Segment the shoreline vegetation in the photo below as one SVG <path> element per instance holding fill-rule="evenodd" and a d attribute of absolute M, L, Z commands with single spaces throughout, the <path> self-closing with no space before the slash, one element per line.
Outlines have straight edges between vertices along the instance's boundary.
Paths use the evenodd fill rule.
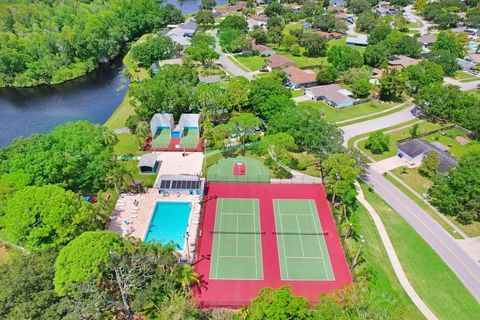
<path fill-rule="evenodd" d="M 130 43 L 144 34 L 158 29 L 172 23 L 179 23 L 184 19 L 180 10 L 169 4 L 160 6 L 156 0 L 113 0 L 106 2 L 98 2 L 94 1 L 87 3 L 69 0 L 59 3 L 26 3 L 18 0 L 0 4 L 0 25 L 1 40 L 0 51 L 0 87 L 18 88 L 60 84 L 83 76 L 96 69 L 102 64 L 118 57 Z"/>

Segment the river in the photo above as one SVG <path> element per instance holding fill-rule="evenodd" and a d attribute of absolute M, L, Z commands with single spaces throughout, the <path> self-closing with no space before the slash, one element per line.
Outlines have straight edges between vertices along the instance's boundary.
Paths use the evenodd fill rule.
<path fill-rule="evenodd" d="M 18 137 L 26 137 L 36 133 L 45 133 L 53 129 L 56 125 L 75 120 L 87 120 L 93 123 L 103 124 L 122 101 L 128 88 L 128 81 L 122 74 L 123 67 L 120 59 L 109 65 L 100 67 L 95 71 L 83 77 L 56 86 L 43 86 L 32 88 L 0 88 L 0 147 L 6 146 Z M 167 0 L 167 3 L 171 3 L 178 7 L 185 14 L 192 13 L 197 10 L 201 0 L 180 1 L 176 0 Z M 218 0 L 217 5 L 225 5 L 228 0 Z"/>

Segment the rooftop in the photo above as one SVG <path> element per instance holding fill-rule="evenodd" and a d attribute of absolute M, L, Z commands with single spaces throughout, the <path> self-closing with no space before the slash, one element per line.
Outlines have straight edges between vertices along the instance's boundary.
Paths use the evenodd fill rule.
<path fill-rule="evenodd" d="M 429 142 L 425 140 L 419 139 L 413 139 L 398 146 L 398 149 L 410 157 L 413 158 L 417 157 L 421 155 L 425 155 L 432 151 L 437 153 L 440 159 L 440 163 L 438 169 L 438 171 L 442 173 L 446 172 L 450 168 L 456 165 L 457 159 L 451 154 L 445 150 L 445 146 L 440 147 Z"/>
<path fill-rule="evenodd" d="M 388 60 L 388 64 L 392 66 L 401 66 L 405 68 L 411 65 L 415 65 L 419 63 L 420 61 L 421 60 L 411 58 L 407 56 L 401 55 L 397 55 L 390 57 Z"/>
<path fill-rule="evenodd" d="M 295 65 L 292 61 L 281 55 L 273 55 L 267 58 L 268 64 L 268 66 L 272 68 L 272 69 L 277 68 L 284 68 L 293 65 Z"/>
<path fill-rule="evenodd" d="M 316 82 L 316 73 L 312 70 L 303 70 L 293 65 L 286 68 L 285 71 L 287 75 L 287 76 L 292 83 L 299 84 L 309 83 Z"/>
<path fill-rule="evenodd" d="M 347 93 L 337 84 L 330 84 L 328 85 L 324 85 L 312 87 L 307 89 L 308 90 L 312 92 L 316 97 L 324 97 L 331 101 L 336 102 L 334 103 L 339 103 L 347 101 L 351 101 L 353 102 L 354 100 L 344 93 Z"/>

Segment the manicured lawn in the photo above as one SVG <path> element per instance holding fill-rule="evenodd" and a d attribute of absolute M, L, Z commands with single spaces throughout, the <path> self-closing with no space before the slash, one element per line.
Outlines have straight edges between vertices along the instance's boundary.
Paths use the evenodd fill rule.
<path fill-rule="evenodd" d="M 399 282 L 388 259 L 386 252 L 374 223 L 369 214 L 363 206 L 359 204 L 353 215 L 359 227 L 359 233 L 363 236 L 366 241 L 361 253 L 365 259 L 365 266 L 374 275 L 371 281 L 376 289 L 395 298 L 394 302 L 398 309 L 397 319 L 413 320 L 414 319 L 425 319 L 410 299 Z M 351 255 L 355 254 L 355 250 L 352 254 Z"/>
<path fill-rule="evenodd" d="M 417 168 L 404 168 L 400 167 L 392 170 L 392 174 L 393 173 L 400 178 L 406 183 L 414 190 L 421 195 L 425 194 L 429 187 L 433 186 L 433 181 L 427 177 L 420 174 Z"/>
<path fill-rule="evenodd" d="M 237 59 L 232 56 L 229 55 L 227 56 L 229 60 L 230 60 L 234 63 L 240 68 L 244 71 L 246 72 L 250 72 L 250 71 L 247 67 L 240 63 Z"/>
<path fill-rule="evenodd" d="M 369 188 L 363 187 L 366 198 L 379 214 L 385 226 L 403 268 L 413 287 L 423 300 L 440 319 L 476 319 L 480 311 L 480 305 L 450 269 L 436 253 L 403 219 L 376 194 L 367 190 Z"/>
<path fill-rule="evenodd" d="M 259 70 L 266 66 L 265 58 L 264 57 L 252 55 L 253 56 L 242 56 L 238 55 L 240 56 L 235 56 L 236 59 L 247 68 L 251 71 L 254 71 Z"/>
<path fill-rule="evenodd" d="M 458 80 L 462 82 L 468 82 L 472 81 L 479 80 L 480 78 L 477 77 L 467 72 L 461 71 L 457 71 L 454 76 L 454 79 Z"/>
<path fill-rule="evenodd" d="M 120 155 L 140 155 L 145 153 L 146 152 L 139 151 L 140 146 L 138 140 L 133 134 L 129 133 L 123 133 L 117 135 L 118 139 L 119 139 L 118 143 L 114 146 L 114 150 L 115 154 Z"/>
<path fill-rule="evenodd" d="M 127 161 L 122 161 L 121 164 L 127 168 L 129 172 L 131 172 L 132 175 L 134 180 L 141 180 L 143 183 L 144 187 L 152 187 L 156 179 L 157 174 L 141 174 L 137 166 L 138 162 L 137 160 L 131 160 Z"/>
<path fill-rule="evenodd" d="M 127 93 L 124 98 L 122 102 L 110 117 L 105 123 L 104 125 L 111 130 L 117 129 L 126 127 L 125 126 L 125 122 L 128 117 L 129 116 L 134 114 L 135 112 L 133 107 L 130 103 L 130 99 L 128 93 Z"/>
<path fill-rule="evenodd" d="M 406 128 L 394 132 L 388 133 L 389 138 L 390 136 L 389 150 L 381 154 L 374 154 L 369 151 L 365 147 L 366 140 L 364 140 L 359 143 L 359 147 L 369 156 L 377 161 L 385 159 L 391 157 L 395 155 L 397 151 L 396 143 L 397 141 L 411 136 L 409 132 L 410 128 Z M 429 131 L 443 127 L 442 125 L 424 121 L 419 124 L 419 129 L 418 133 L 420 133 Z M 386 129 L 382 131 L 389 131 Z"/>
<path fill-rule="evenodd" d="M 461 144 L 454 139 L 458 136 L 463 137 L 467 136 L 462 132 L 455 129 L 449 129 L 444 132 L 440 132 L 427 136 L 421 138 L 433 142 L 440 142 L 445 146 L 449 148 L 449 152 L 453 154 L 455 157 L 460 158 L 466 153 L 473 150 L 480 151 L 480 142 L 473 140 L 468 143 L 469 144 L 463 145 Z"/>
<path fill-rule="evenodd" d="M 312 108 L 323 112 L 326 120 L 333 122 L 346 120 L 377 112 L 379 112 L 395 106 L 394 104 L 384 103 L 369 102 L 339 109 L 335 109 L 329 106 L 322 102 L 316 101 L 305 101 L 300 103 L 297 105 L 301 107 Z"/>
<path fill-rule="evenodd" d="M 304 95 L 304 90 L 302 89 L 296 89 L 298 90 L 293 90 L 291 91 L 292 95 L 292 98 L 298 97 Z"/>
<path fill-rule="evenodd" d="M 303 55 L 305 50 L 301 47 L 301 55 L 299 56 L 295 56 L 293 55 L 284 48 L 275 47 L 271 47 L 276 51 L 277 54 L 285 56 L 287 58 L 296 64 L 296 66 L 300 68 L 317 66 L 328 63 L 326 57 L 308 57 Z"/>

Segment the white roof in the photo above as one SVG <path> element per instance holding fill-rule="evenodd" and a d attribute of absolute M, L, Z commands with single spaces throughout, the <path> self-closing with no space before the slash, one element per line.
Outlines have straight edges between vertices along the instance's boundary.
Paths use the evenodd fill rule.
<path fill-rule="evenodd" d="M 186 127 L 199 127 L 200 114 L 184 114 L 186 113 L 182 114 L 179 120 L 179 125 L 181 129 L 185 128 Z"/>
<path fill-rule="evenodd" d="M 152 118 L 150 122 L 150 126 L 152 137 L 154 136 L 156 132 L 158 127 L 168 127 L 171 129 L 173 125 L 174 121 L 173 119 L 173 115 L 168 113 L 162 113 L 164 114 L 156 113 Z"/>
<path fill-rule="evenodd" d="M 348 36 L 346 38 L 346 43 L 358 44 L 367 45 L 368 43 L 368 36 L 366 35 L 357 35 L 356 37 L 352 37 Z"/>
<path fill-rule="evenodd" d="M 158 171 L 158 175 L 156 180 L 158 181 L 161 176 L 168 175 L 180 175 L 201 176 L 204 157 L 203 152 L 196 152 L 186 153 L 184 157 L 183 152 L 162 152 L 156 154 L 157 158 L 157 161 L 161 161 L 161 165 Z"/>
<path fill-rule="evenodd" d="M 153 168 L 154 167 L 156 162 L 157 162 L 157 155 L 154 153 L 149 153 L 151 154 L 146 154 L 142 155 L 139 161 L 137 166 L 140 167 L 149 167 Z"/>

